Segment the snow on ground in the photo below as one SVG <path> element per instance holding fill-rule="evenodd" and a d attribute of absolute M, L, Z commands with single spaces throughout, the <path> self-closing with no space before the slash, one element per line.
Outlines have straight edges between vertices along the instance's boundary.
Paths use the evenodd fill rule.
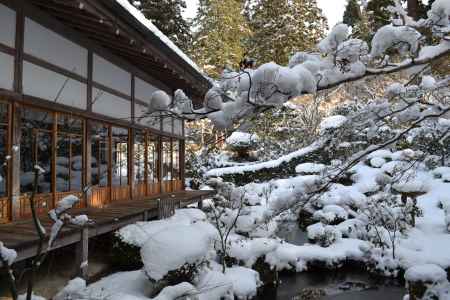
<path fill-rule="evenodd" d="M 342 238 L 335 243 L 328 247 L 322 247 L 317 245 L 309 244 L 299 246 L 288 243 L 281 243 L 274 252 L 268 253 L 266 257 L 266 261 L 277 268 L 277 270 L 290 269 L 294 268 L 298 273 L 308 269 L 308 263 L 317 262 L 322 262 L 331 267 L 335 267 L 349 259 L 357 260 L 363 260 L 364 253 L 360 249 L 361 246 L 365 246 L 367 242 L 355 239 Z"/>
<path fill-rule="evenodd" d="M 450 234 L 447 230 L 447 226 L 445 222 L 445 217 L 444 210 L 439 208 L 439 203 L 450 203 L 450 183 L 445 183 L 439 180 L 433 180 L 431 188 L 429 192 L 417 198 L 418 206 L 423 210 L 423 217 L 419 217 L 415 228 L 411 229 L 407 238 L 401 240 L 398 252 L 402 265 L 406 268 L 419 264 L 435 264 L 445 268 L 450 267 L 450 252 L 447 250 L 450 249 Z"/>
<path fill-rule="evenodd" d="M 152 290 L 152 286 L 144 272 L 140 270 L 135 271 L 114 273 L 88 286 L 85 293 L 92 296 L 92 298 L 102 296 L 106 298 L 111 297 L 115 300 L 128 300 L 136 299 L 134 300 L 148 299 L 148 295 L 150 295 Z"/>

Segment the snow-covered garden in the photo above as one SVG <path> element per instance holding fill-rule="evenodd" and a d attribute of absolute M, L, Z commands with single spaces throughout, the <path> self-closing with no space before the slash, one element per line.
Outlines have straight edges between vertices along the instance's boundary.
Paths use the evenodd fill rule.
<path fill-rule="evenodd" d="M 214 127 L 229 133 L 223 146 L 211 151 L 201 150 L 194 152 L 190 164 L 192 178 L 185 179 L 188 186 L 195 181 L 200 189 L 215 189 L 218 195 L 204 201 L 202 208 L 193 207 L 179 210 L 169 219 L 136 223 L 122 228 L 115 233 L 113 251 L 136 270 L 113 273 L 90 285 L 80 278 L 73 279 L 53 299 L 57 300 L 74 299 L 158 300 L 191 299 L 256 299 L 266 289 L 279 287 L 279 275 L 317 271 L 337 270 L 345 266 L 366 271 L 374 276 L 397 279 L 406 285 L 405 299 L 450 299 L 450 99 L 450 74 L 433 74 L 428 63 L 450 56 L 450 0 L 438 0 L 433 3 L 426 19 L 412 20 L 400 3 L 389 8 L 392 15 L 392 24 L 383 26 L 375 33 L 371 43 L 352 37 L 350 28 L 344 24 L 337 24 L 317 46 L 317 52 L 297 52 L 290 58 L 289 66 L 281 66 L 273 62 L 264 64 L 255 69 L 227 70 L 206 95 L 203 109 L 194 110 L 191 100 L 181 91 L 176 92 L 173 101 L 165 92 L 157 91 L 152 96 L 150 115 L 164 112 L 193 121 L 207 117 Z M 265 137 L 249 125 L 269 110 L 288 109 L 296 98 L 354 82 L 372 76 L 382 76 L 403 71 L 401 79 L 384 87 L 381 96 L 375 95 L 369 99 L 352 99 L 337 105 L 321 121 L 310 144 L 265 160 L 271 154 L 262 154 Z M 89 221 L 88 216 L 72 217 L 65 212 L 77 201 L 69 196 L 51 214 L 54 222 L 51 243 L 64 224 L 83 225 Z M 286 223 L 296 223 L 307 239 L 307 243 L 297 244 L 279 237 L 279 227 Z M 0 243 L 0 266 L 13 265 L 16 253 Z M 423 32 L 429 30 L 432 37 L 430 43 Z"/>

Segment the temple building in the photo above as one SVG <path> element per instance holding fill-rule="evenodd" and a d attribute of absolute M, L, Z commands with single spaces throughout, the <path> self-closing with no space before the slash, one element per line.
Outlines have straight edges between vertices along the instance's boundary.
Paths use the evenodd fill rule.
<path fill-rule="evenodd" d="M 45 213 L 67 194 L 80 196 L 80 208 L 92 207 L 101 208 L 117 202 L 135 201 L 184 189 L 184 121 L 170 116 L 148 116 L 147 109 L 152 93 L 160 89 L 171 95 L 180 88 L 198 105 L 211 85 L 191 60 L 154 26 L 135 12 L 127 0 L 0 0 L 0 171 L 0 223 L 9 223 L 30 217 L 29 197 L 33 189 L 34 169 L 36 165 L 44 169 L 38 179 L 36 203 L 39 212 Z"/>

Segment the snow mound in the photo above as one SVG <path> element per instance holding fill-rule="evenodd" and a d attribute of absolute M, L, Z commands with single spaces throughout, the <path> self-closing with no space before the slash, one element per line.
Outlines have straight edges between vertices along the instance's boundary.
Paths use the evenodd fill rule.
<path fill-rule="evenodd" d="M 233 284 L 230 279 L 221 272 L 217 271 L 208 271 L 200 274 L 199 279 L 197 285 L 196 283 L 197 288 L 201 293 L 199 296 L 199 300 L 222 299 L 233 299 L 232 290 Z"/>
<path fill-rule="evenodd" d="M 255 134 L 253 134 L 242 132 L 234 132 L 226 139 L 226 143 L 231 146 L 238 147 L 244 147 L 249 146 L 259 141 L 259 137 Z"/>
<path fill-rule="evenodd" d="M 143 245 L 141 249 L 141 254 L 145 272 L 151 278 L 155 280 L 160 280 L 170 271 L 176 270 L 186 264 L 192 264 L 201 262 L 205 258 L 211 247 L 213 241 L 216 237 L 217 233 L 216 229 L 211 224 L 204 222 L 199 222 L 189 225 L 180 225 L 167 227 L 153 234 Z"/>
<path fill-rule="evenodd" d="M 445 281 L 447 279 L 447 275 L 444 269 L 437 265 L 433 264 L 423 264 L 421 265 L 417 265 L 410 268 L 406 270 L 404 277 L 406 281 L 411 282 L 415 282 L 419 281 L 424 282 L 436 283 Z"/>
<path fill-rule="evenodd" d="M 323 164 L 311 163 L 305 163 L 297 165 L 295 169 L 296 173 L 310 174 L 314 174 L 321 173 L 326 167 L 327 166 Z"/>
<path fill-rule="evenodd" d="M 347 117 L 340 115 L 336 115 L 334 116 L 328 117 L 322 120 L 319 127 L 321 132 L 323 132 L 329 129 L 332 129 L 342 127 L 347 121 Z"/>
<path fill-rule="evenodd" d="M 233 241 L 231 243 L 230 249 L 229 253 L 231 257 L 235 258 L 240 261 L 244 262 L 246 266 L 251 267 L 255 263 L 258 258 L 263 256 L 270 252 L 274 251 L 278 246 L 279 242 L 273 239 L 263 238 L 255 238 L 253 239 L 241 239 Z"/>
<path fill-rule="evenodd" d="M 176 210 L 175 215 L 170 218 L 162 220 L 147 222 L 138 222 L 124 227 L 117 231 L 116 235 L 124 242 L 135 246 L 140 247 L 151 237 L 162 230 L 172 227 L 183 226 L 206 220 L 206 215 L 201 210 L 190 208 L 188 209 L 180 209 Z"/>
<path fill-rule="evenodd" d="M 257 292 L 257 288 L 262 284 L 259 277 L 259 273 L 251 269 L 243 267 L 238 266 L 236 267 L 228 268 L 225 272 L 225 276 L 232 282 L 234 294 L 239 299 L 250 299 L 256 296 Z"/>

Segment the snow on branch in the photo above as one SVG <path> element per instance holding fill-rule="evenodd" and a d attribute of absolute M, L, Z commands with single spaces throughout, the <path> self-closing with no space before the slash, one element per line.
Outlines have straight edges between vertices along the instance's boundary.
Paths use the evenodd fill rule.
<path fill-rule="evenodd" d="M 344 83 L 358 80 L 368 76 L 388 74 L 401 71 L 416 66 L 426 65 L 437 59 L 450 54 L 450 5 L 447 0 L 437 0 L 433 4 L 426 20 L 413 21 L 398 2 L 388 10 L 393 14 L 392 23 L 381 27 L 375 34 L 369 46 L 365 41 L 351 37 L 349 27 L 344 24 L 337 24 L 317 46 L 318 52 L 297 52 L 291 58 L 288 66 L 281 66 L 273 62 L 266 63 L 255 69 L 243 69 L 238 71 L 224 70 L 221 79 L 206 93 L 203 109 L 195 110 L 190 99 L 180 90 L 176 92 L 173 98 L 161 91 L 155 92 L 152 96 L 150 109 L 148 113 L 160 116 L 162 112 L 181 118 L 190 119 L 209 118 L 217 128 L 225 129 L 263 110 L 280 106 L 292 98 L 335 87 Z M 421 29 L 430 29 L 437 43 L 427 45 Z M 397 54 L 394 58 L 387 54 Z"/>

